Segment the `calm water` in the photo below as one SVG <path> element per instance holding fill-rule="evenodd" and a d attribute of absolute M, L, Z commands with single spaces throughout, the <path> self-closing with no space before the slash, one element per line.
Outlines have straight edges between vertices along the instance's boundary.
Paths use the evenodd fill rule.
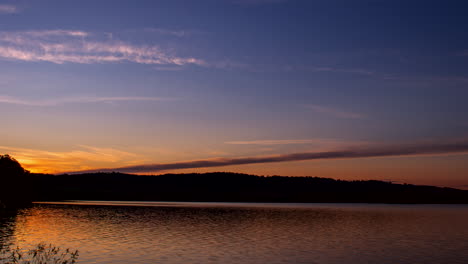
<path fill-rule="evenodd" d="M 272 204 L 175 203 L 72 202 L 63 204 L 37 204 L 14 215 L 0 215 L 0 243 L 29 247 L 43 241 L 62 247 L 80 250 L 79 263 L 301 263 L 468 263 L 468 206 L 418 205 L 295 204 L 276 205 Z"/>

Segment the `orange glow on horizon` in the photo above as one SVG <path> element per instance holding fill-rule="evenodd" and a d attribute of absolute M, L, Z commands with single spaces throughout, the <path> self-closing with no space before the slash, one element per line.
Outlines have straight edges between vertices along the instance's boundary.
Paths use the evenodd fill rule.
<path fill-rule="evenodd" d="M 457 155 L 435 155 L 366 158 L 352 159 L 337 159 L 283 162 L 275 163 L 265 163 L 204 168 L 197 168 L 161 171 L 139 174 L 146 175 L 153 175 L 169 173 L 213 172 L 224 171 L 269 176 L 273 175 L 290 176 L 313 176 L 347 180 L 380 180 L 414 184 L 433 185 L 467 189 L 466 175 L 468 175 L 468 167 L 466 163 L 467 153 Z M 151 159 L 148 155 L 131 153 L 110 148 L 100 148 L 83 146 L 78 150 L 63 152 L 56 152 L 19 148 L 0 147 L 0 151 L 8 153 L 20 162 L 25 169 L 33 173 L 57 174 L 76 171 L 89 170 L 97 170 L 107 168 L 114 168 L 153 163 L 154 157 Z M 176 156 L 172 161 L 167 158 L 165 162 L 173 162 L 179 160 Z"/>

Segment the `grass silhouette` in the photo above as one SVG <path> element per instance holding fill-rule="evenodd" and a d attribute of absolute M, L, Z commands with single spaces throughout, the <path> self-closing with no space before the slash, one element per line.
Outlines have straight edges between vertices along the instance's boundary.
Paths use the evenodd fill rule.
<path fill-rule="evenodd" d="M 73 251 L 69 249 L 63 250 L 50 244 L 40 243 L 35 248 L 28 250 L 22 249 L 18 247 L 14 248 L 6 248 L 0 249 L 0 264 L 71 264 L 76 263 L 78 256 L 78 250 Z"/>

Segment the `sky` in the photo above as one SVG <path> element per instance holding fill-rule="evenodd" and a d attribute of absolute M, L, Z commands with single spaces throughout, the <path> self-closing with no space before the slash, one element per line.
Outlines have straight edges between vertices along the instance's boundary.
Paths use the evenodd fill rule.
<path fill-rule="evenodd" d="M 371 179 L 468 189 L 468 46 L 466 1 L 300 0 L 79 0 L 0 0 L 0 153 L 13 155 L 29 171 L 56 174 L 83 171 L 121 171 L 144 174 L 179 172 L 231 171 L 264 175 L 314 176 L 348 180 Z"/>

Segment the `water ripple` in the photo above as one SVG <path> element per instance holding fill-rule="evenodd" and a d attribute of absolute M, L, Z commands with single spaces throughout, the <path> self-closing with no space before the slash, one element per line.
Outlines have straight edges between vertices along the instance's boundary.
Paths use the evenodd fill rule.
<path fill-rule="evenodd" d="M 65 204 L 39 204 L 9 216 L 0 215 L 0 244 L 17 244 L 23 247 L 30 247 L 43 241 L 65 248 L 79 249 L 80 253 L 79 263 L 276 263 L 324 263 L 328 264 L 343 263 L 468 263 L 468 207 L 360 205 L 295 205 L 247 204 L 157 203 L 116 203 L 112 206 L 81 202 L 70 202 Z"/>

